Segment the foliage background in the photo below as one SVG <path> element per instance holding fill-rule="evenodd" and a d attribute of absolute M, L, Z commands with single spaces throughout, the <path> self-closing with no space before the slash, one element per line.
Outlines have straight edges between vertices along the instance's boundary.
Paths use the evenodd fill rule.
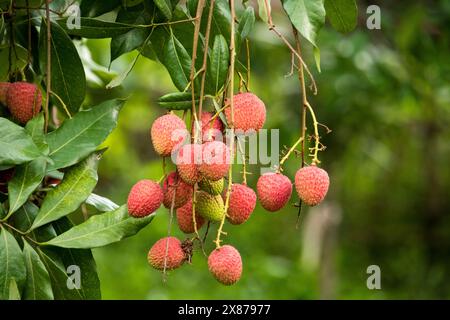
<path fill-rule="evenodd" d="M 136 236 L 94 251 L 102 287 L 102 294 L 104 299 L 279 299 L 352 298 L 375 299 L 406 298 L 450 298 L 450 264 L 449 173 L 450 71 L 449 43 L 450 35 L 450 5 L 447 0 L 416 2 L 358 1 L 360 21 L 356 30 L 344 37 L 327 26 L 320 32 L 319 40 L 322 56 L 322 73 L 316 72 L 309 48 L 305 49 L 319 86 L 319 95 L 310 98 L 319 119 L 334 131 L 323 139 L 328 148 L 321 155 L 323 167 L 330 173 L 331 186 L 325 205 L 314 209 L 303 209 L 300 229 L 295 228 L 297 211 L 292 205 L 275 214 L 267 213 L 258 205 L 250 221 L 240 227 L 226 226 L 228 234 L 225 240 L 240 249 L 244 263 L 244 272 L 241 281 L 233 287 L 220 286 L 209 274 L 204 256 L 197 252 L 193 264 L 170 273 L 167 283 L 163 283 L 161 274 L 151 269 L 146 262 L 147 251 L 154 242 L 167 234 L 168 215 L 166 209 L 160 209 L 154 221 Z M 114 96 L 130 98 L 121 112 L 118 127 L 104 144 L 110 147 L 99 167 L 100 180 L 95 192 L 113 199 L 118 203 L 124 203 L 130 188 L 138 180 L 144 178 L 159 179 L 162 173 L 160 160 L 153 151 L 149 136 L 149 129 L 153 120 L 164 112 L 155 102 L 159 96 L 175 90 L 165 69 L 156 63 L 141 57 L 121 89 L 105 90 L 91 82 L 88 88 L 88 99 L 93 102 Z M 252 90 L 264 100 L 268 109 L 266 128 L 280 128 L 281 145 L 291 145 L 297 138 L 300 125 L 298 80 L 296 76 L 286 77 L 290 69 L 290 54 L 259 20 L 251 36 L 252 72 Z M 94 61 L 106 68 L 109 64 L 109 40 L 86 41 Z M 371 3 L 381 6 L 382 30 L 366 29 L 366 9 Z M 373 264 L 380 265 L 382 290 L 368 290 L 366 286 L 366 268 Z M 137 53 L 133 52 L 121 57 L 112 64 L 111 69 L 120 72 L 126 69 Z M 299 160 L 293 158 L 288 161 L 285 171 L 292 178 L 299 165 Z M 289 32 L 288 22 L 274 12 L 274 21 L 280 29 Z M 259 173 L 258 167 L 251 167 L 254 175 L 249 177 L 249 184 L 254 187 Z M 174 235 L 184 237 L 175 227 Z M 293 196 L 291 205 L 298 200 Z"/>

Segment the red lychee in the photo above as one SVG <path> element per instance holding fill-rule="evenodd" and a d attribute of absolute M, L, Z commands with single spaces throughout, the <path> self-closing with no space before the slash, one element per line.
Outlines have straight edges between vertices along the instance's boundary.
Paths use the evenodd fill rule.
<path fill-rule="evenodd" d="M 277 211 L 284 207 L 289 200 L 292 192 L 292 184 L 288 177 L 280 173 L 266 173 L 261 175 L 257 183 L 257 191 L 258 197 L 262 206 L 267 210 L 272 212 Z"/>
<path fill-rule="evenodd" d="M 10 84 L 8 90 L 7 89 L 6 103 L 11 114 L 19 123 L 24 124 L 26 123 L 36 115 L 38 114 L 41 109 L 42 99 L 41 93 L 37 86 L 33 84 L 25 82 L 16 82 Z"/>
<path fill-rule="evenodd" d="M 229 149 L 223 142 L 217 141 L 211 141 L 203 144 L 202 147 L 202 162 L 199 168 L 200 173 L 207 179 L 214 181 L 220 180 L 222 178 L 226 175 L 229 169 L 230 165 L 230 158 L 231 158 Z"/>
<path fill-rule="evenodd" d="M 210 271 L 217 281 L 225 285 L 231 285 L 235 283 L 240 279 L 242 272 L 242 262 L 241 257 L 238 251 L 233 246 L 225 245 L 215 250 L 208 256 L 208 266 Z"/>
<path fill-rule="evenodd" d="M 189 200 L 192 195 L 193 190 L 192 187 L 183 181 L 176 172 L 171 172 L 164 181 L 162 188 L 164 195 L 163 203 L 166 208 L 170 209 L 172 204 L 172 200 L 175 192 L 174 205 L 174 209 L 178 208 L 182 206 Z"/>
<path fill-rule="evenodd" d="M 179 267 L 184 263 L 186 259 L 186 255 L 182 247 L 181 241 L 175 237 L 166 237 L 157 241 L 151 248 L 148 253 L 148 261 L 150 265 L 154 268 L 158 270 L 164 270 L 164 266 L 166 263 L 166 270 L 171 270 L 175 269 Z"/>
<path fill-rule="evenodd" d="M 202 160 L 202 146 L 198 144 L 186 144 L 179 149 L 176 161 L 177 170 L 179 175 L 183 181 L 190 185 L 193 185 L 201 179 L 199 170 L 199 166 Z"/>
<path fill-rule="evenodd" d="M 327 193 L 329 186 L 329 177 L 326 171 L 314 165 L 304 167 L 298 170 L 295 176 L 295 187 L 298 194 L 301 200 L 306 204 L 310 206 L 314 206 L 318 204 L 323 200 Z"/>
<path fill-rule="evenodd" d="M 255 94 L 251 93 L 239 93 L 234 96 L 233 101 L 234 127 L 237 130 L 241 130 L 245 132 L 248 130 L 252 129 L 256 131 L 260 130 L 263 126 L 265 122 L 266 116 L 266 109 L 264 104 Z M 231 107 L 226 107 L 225 112 L 226 118 L 229 125 L 231 124 Z M 225 104 L 229 104 L 229 100 L 227 100 Z"/>
<path fill-rule="evenodd" d="M 6 106 L 7 102 L 7 92 L 10 85 L 10 83 L 6 82 L 0 82 L 0 103 Z"/>
<path fill-rule="evenodd" d="M 177 147 L 186 138 L 187 134 L 186 126 L 182 119 L 177 116 L 173 114 L 167 114 L 160 117 L 155 120 L 151 128 L 150 135 L 151 133 L 151 139 L 155 150 L 159 155 L 164 156 L 170 156 L 175 147 Z"/>
<path fill-rule="evenodd" d="M 157 210 L 160 206 L 164 198 L 162 189 L 156 182 L 149 180 L 139 180 L 132 188 L 128 196 L 128 202 L 127 200 L 129 214 L 134 217 L 142 217 L 147 216 L 151 214 Z"/>
<path fill-rule="evenodd" d="M 238 225 L 243 223 L 248 220 L 254 209 L 256 205 L 257 198 L 255 192 L 249 187 L 245 185 L 241 184 L 232 184 L 229 202 L 228 213 L 227 219 L 231 224 Z M 224 200 L 226 197 L 226 192 L 224 192 Z"/>
<path fill-rule="evenodd" d="M 192 199 L 189 199 L 186 204 L 176 210 L 177 221 L 178 223 L 179 229 L 183 232 L 187 234 L 194 233 L 195 231 L 193 220 L 192 203 Z M 205 221 L 202 217 L 197 214 L 196 215 L 196 220 L 197 230 L 199 230 L 203 225 Z"/>

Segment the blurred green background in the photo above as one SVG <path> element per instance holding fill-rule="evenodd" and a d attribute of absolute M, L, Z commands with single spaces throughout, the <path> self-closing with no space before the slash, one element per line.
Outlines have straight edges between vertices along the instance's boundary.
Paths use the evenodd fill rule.
<path fill-rule="evenodd" d="M 197 250 L 192 263 L 170 273 L 167 282 L 163 283 L 162 274 L 150 268 L 146 260 L 147 251 L 158 239 L 167 235 L 169 213 L 162 207 L 153 222 L 136 236 L 114 245 L 94 250 L 104 299 L 284 299 L 351 298 L 374 299 L 409 298 L 450 298 L 450 169 L 450 51 L 450 1 L 412 1 L 359 1 L 359 23 L 357 29 L 348 35 L 338 34 L 328 26 L 321 31 L 319 41 L 322 57 L 322 72 L 318 74 L 308 45 L 304 46 L 306 59 L 315 75 L 319 89 L 318 96 L 309 95 L 320 122 L 332 129 L 332 133 L 320 132 L 327 149 L 319 155 L 323 166 L 330 174 L 331 184 L 325 203 L 313 209 L 303 208 L 299 229 L 295 228 L 298 210 L 293 206 L 298 200 L 294 191 L 290 204 L 278 213 L 268 213 L 258 205 L 250 220 L 242 226 L 225 225 L 225 241 L 240 249 L 244 265 L 242 280 L 232 287 L 225 287 L 216 282 L 208 271 L 205 257 Z M 165 112 L 155 103 L 159 96 L 175 91 L 166 70 L 160 65 L 141 56 L 120 89 L 107 90 L 98 76 L 109 63 L 109 39 L 84 42 L 84 64 L 92 57 L 90 78 L 89 101 L 93 103 L 113 96 L 130 97 L 121 113 L 118 127 L 104 145 L 109 147 L 100 166 L 100 182 L 95 192 L 125 204 L 129 189 L 140 178 L 160 179 L 162 173 L 162 161 L 156 155 L 150 142 L 149 129 L 154 119 Z M 268 111 L 266 128 L 280 128 L 280 145 L 290 146 L 299 137 L 300 119 L 300 96 L 297 75 L 289 76 L 291 58 L 288 51 L 260 20 L 251 35 L 252 89 L 266 104 Z M 368 30 L 366 9 L 372 3 L 381 7 L 381 30 Z M 381 290 L 367 290 L 368 265 L 378 265 L 381 270 Z M 115 61 L 110 69 L 118 73 L 125 72 L 137 53 L 133 52 Z M 274 22 L 282 33 L 291 34 L 290 27 L 274 2 Z M 293 179 L 301 159 L 293 157 L 286 164 L 285 173 Z M 250 166 L 249 186 L 255 187 L 260 168 Z M 213 226 L 207 242 L 208 252 L 212 249 Z M 186 238 L 174 225 L 173 235 Z"/>

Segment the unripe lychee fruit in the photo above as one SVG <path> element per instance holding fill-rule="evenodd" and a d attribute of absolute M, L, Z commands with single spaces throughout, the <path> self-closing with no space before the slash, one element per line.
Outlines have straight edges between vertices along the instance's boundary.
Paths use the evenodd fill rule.
<path fill-rule="evenodd" d="M 219 180 L 225 176 L 228 172 L 230 165 L 230 158 L 231 158 L 229 149 L 223 142 L 217 141 L 210 141 L 212 142 L 207 142 L 202 145 L 202 162 L 199 167 L 199 170 L 203 177 L 210 180 L 215 181 Z"/>
<path fill-rule="evenodd" d="M 175 237 L 166 237 L 157 241 L 151 248 L 148 253 L 148 261 L 150 265 L 154 268 L 158 270 L 164 270 L 164 266 L 166 263 L 166 270 L 171 270 L 175 269 L 179 267 L 184 263 L 186 259 L 186 255 L 183 250 L 181 241 Z"/>
<path fill-rule="evenodd" d="M 261 175 L 257 183 L 257 191 L 258 197 L 262 206 L 267 210 L 272 212 L 277 211 L 284 207 L 289 200 L 292 192 L 292 184 L 288 177 L 280 173 L 266 173 Z"/>
<path fill-rule="evenodd" d="M 201 145 L 197 144 L 186 144 L 179 149 L 176 161 L 177 170 L 179 175 L 183 181 L 190 185 L 193 185 L 201 179 L 199 170 L 199 166 L 201 162 L 202 154 L 202 149 Z"/>
<path fill-rule="evenodd" d="M 6 103 L 11 114 L 19 123 L 24 124 L 26 123 L 36 115 L 38 114 L 41 109 L 42 99 L 41 93 L 37 86 L 33 84 L 25 82 L 16 82 L 10 84 L 8 90 L 7 89 Z"/>
<path fill-rule="evenodd" d="M 208 264 L 209 270 L 215 278 L 216 280 L 225 285 L 231 285 L 237 282 L 240 278 L 242 274 L 242 260 L 240 254 L 237 249 L 229 245 L 225 245 L 221 247 L 212 251 L 208 258 Z"/>
<path fill-rule="evenodd" d="M 224 180 L 223 178 L 221 179 L 216 181 L 212 181 L 207 179 L 202 179 L 198 184 L 200 189 L 212 195 L 217 195 L 222 193 L 224 185 Z"/>
<path fill-rule="evenodd" d="M 306 204 L 310 206 L 314 206 L 318 204 L 323 200 L 327 193 L 329 186 L 329 177 L 326 171 L 314 165 L 304 167 L 298 170 L 295 176 L 295 187 L 299 197 Z"/>
<path fill-rule="evenodd" d="M 171 172 L 166 178 L 163 183 L 162 189 L 164 196 L 163 203 L 166 208 L 170 209 L 172 204 L 172 200 L 174 199 L 174 209 L 178 208 L 182 206 L 191 198 L 193 190 L 192 187 L 183 181 L 176 172 Z"/>
<path fill-rule="evenodd" d="M 213 120 L 211 121 L 213 114 L 209 112 L 202 112 L 201 119 L 201 126 L 202 130 L 201 135 L 202 142 L 217 140 L 223 141 L 223 132 L 222 134 L 224 127 L 222 121 L 217 117 Z"/>
<path fill-rule="evenodd" d="M 246 131 L 252 129 L 256 131 L 260 130 L 263 126 L 265 122 L 266 116 L 266 109 L 264 104 L 255 94 L 251 93 L 239 93 L 234 96 L 233 100 L 234 128 L 238 130 Z M 228 124 L 231 125 L 231 107 L 227 107 L 225 110 L 225 113 Z M 229 104 L 229 100 L 227 100 L 225 104 Z"/>
<path fill-rule="evenodd" d="M 178 223 L 179 229 L 183 232 L 188 234 L 196 232 L 195 231 L 193 220 L 192 203 L 192 199 L 190 199 L 186 204 L 176 210 L 177 221 Z M 199 230 L 203 225 L 205 221 L 202 217 L 197 214 L 196 215 L 196 222 L 197 230 Z"/>
<path fill-rule="evenodd" d="M 256 205 L 257 198 L 255 193 L 252 189 L 245 185 L 241 184 L 232 184 L 231 189 L 228 211 L 227 210 L 228 215 L 227 218 L 230 223 L 234 225 L 238 225 L 243 223 L 248 220 L 254 209 Z M 224 200 L 226 196 L 226 192 L 224 192 Z"/>
<path fill-rule="evenodd" d="M 10 85 L 10 83 L 6 82 L 0 82 L 0 103 L 6 106 L 7 102 L 7 92 Z"/>
<path fill-rule="evenodd" d="M 186 126 L 182 119 L 177 116 L 173 114 L 167 114 L 156 119 L 152 125 L 150 133 L 152 142 L 155 150 L 159 155 L 164 156 L 170 156 L 174 148 L 184 140 L 187 134 Z"/>
<path fill-rule="evenodd" d="M 212 222 L 220 222 L 224 215 L 224 203 L 221 195 L 214 196 L 207 193 L 208 192 L 200 191 L 196 195 L 196 202 L 195 209 L 196 213 L 206 219 Z"/>
<path fill-rule="evenodd" d="M 162 189 L 156 182 L 149 180 L 141 180 L 132 187 L 128 196 L 128 202 L 127 200 L 129 214 L 134 217 L 143 217 L 151 214 L 157 210 L 160 206 L 164 198 Z"/>

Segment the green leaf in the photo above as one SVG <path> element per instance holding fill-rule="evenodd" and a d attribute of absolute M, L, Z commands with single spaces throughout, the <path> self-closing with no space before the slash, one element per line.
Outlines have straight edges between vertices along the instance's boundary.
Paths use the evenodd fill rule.
<path fill-rule="evenodd" d="M 158 104 L 163 107 L 164 107 L 169 110 L 189 110 L 192 106 L 192 96 L 191 92 L 177 92 L 173 93 L 170 93 L 163 96 L 158 99 Z M 198 103 L 200 98 L 196 97 L 195 98 L 196 103 Z"/>
<path fill-rule="evenodd" d="M 74 211 L 86 200 L 94 188 L 98 180 L 97 169 L 99 158 L 99 152 L 95 152 L 78 164 L 69 169 L 65 175 L 63 181 L 53 189 L 48 192 L 41 206 L 41 208 L 30 230 L 32 230 L 47 223 L 54 221 Z"/>
<path fill-rule="evenodd" d="M 24 163 L 35 159 L 42 155 L 41 153 L 31 138 L 23 128 L 4 118 L 0 118 L 0 166 L 6 166 Z"/>
<path fill-rule="evenodd" d="M 67 248 L 92 248 L 104 246 L 121 240 L 124 238 L 134 235 L 141 229 L 151 222 L 154 216 L 152 215 L 142 218 L 137 218 L 131 217 L 128 213 L 127 207 L 124 205 L 114 211 L 109 212 L 93 216 L 86 221 L 74 227 L 68 231 L 42 244 L 44 245 L 50 245 Z"/>
<path fill-rule="evenodd" d="M 53 300 L 53 294 L 50 281 L 50 278 L 44 264 L 35 250 L 29 245 L 27 241 L 22 241 L 24 242 L 23 253 L 26 268 L 27 276 L 23 294 L 23 299 L 28 300 Z"/>
<path fill-rule="evenodd" d="M 163 63 L 167 69 L 171 77 L 174 84 L 178 90 L 183 91 L 187 86 L 189 82 L 191 65 L 191 57 L 181 43 L 177 40 L 173 34 L 172 34 L 166 43 L 164 49 L 164 54 Z"/>
<path fill-rule="evenodd" d="M 111 211 L 115 210 L 120 207 L 119 206 L 108 198 L 100 196 L 96 194 L 92 193 L 86 200 L 86 204 L 90 205 L 94 207 L 98 210 L 102 212 Z"/>
<path fill-rule="evenodd" d="M 10 280 L 9 291 L 9 295 L 8 300 L 21 300 L 20 293 L 19 289 L 15 280 L 13 279 Z"/>
<path fill-rule="evenodd" d="M 134 67 L 137 61 L 140 56 L 139 52 L 134 58 L 131 63 L 130 62 L 126 70 L 116 76 L 106 85 L 106 89 L 111 89 L 120 86 L 132 70 Z"/>
<path fill-rule="evenodd" d="M 25 129 L 28 134 L 32 139 L 41 152 L 45 155 L 48 155 L 49 150 L 47 145 L 46 140 L 44 129 L 44 125 L 45 121 L 43 113 L 39 113 L 39 114 L 26 123 Z"/>
<path fill-rule="evenodd" d="M 154 0 L 154 2 L 158 8 L 168 20 L 171 20 L 172 18 L 172 6 L 170 0 Z"/>
<path fill-rule="evenodd" d="M 356 27 L 357 23 L 357 18 L 358 12 L 356 2 L 355 0 L 324 0 L 324 4 L 326 12 L 326 15 L 330 22 L 333 28 L 342 33 L 347 33 L 351 31 Z"/>
<path fill-rule="evenodd" d="M 50 279 L 54 297 L 57 300 L 83 300 L 84 296 L 82 292 L 82 288 L 78 289 L 77 288 L 69 289 L 68 284 L 73 282 L 69 277 L 63 264 L 57 260 L 47 252 L 45 252 L 40 248 L 38 248 L 37 251 L 48 272 Z"/>
<path fill-rule="evenodd" d="M 150 33 L 150 28 L 134 28 L 126 33 L 116 36 L 111 39 L 111 62 L 123 54 L 131 51 L 143 45 Z M 122 8 L 119 12 L 117 17 L 116 22 L 126 23 L 138 25 L 145 25 L 151 23 L 151 17 L 149 13 L 145 10 L 135 11 L 128 11 Z"/>
<path fill-rule="evenodd" d="M 58 129 L 52 132 L 47 135 L 47 140 L 50 150 L 49 155 L 54 162 L 48 170 L 53 170 L 66 167 L 74 164 L 85 157 L 96 149 L 107 137 L 117 124 L 118 113 L 124 102 L 123 100 L 109 100 L 88 110 L 79 112 L 71 119 L 66 120 Z"/>
<path fill-rule="evenodd" d="M 104 21 L 97 19 L 80 17 L 80 27 L 78 30 L 77 28 L 69 29 L 67 26 L 67 18 L 57 20 L 57 23 L 65 30 L 67 34 L 87 38 L 97 39 L 104 38 L 109 38 L 123 34 L 135 28 L 135 26 L 128 24 L 114 22 L 110 22 Z"/>
<path fill-rule="evenodd" d="M 263 21 L 267 23 L 268 23 L 269 18 L 268 20 L 269 15 L 267 11 L 266 4 L 265 0 L 257 0 L 258 4 L 259 12 L 258 11 L 260 19 Z M 269 1 L 267 1 L 267 3 L 269 11 L 271 10 L 271 2 Z"/>
<path fill-rule="evenodd" d="M 5 300 L 9 298 L 10 286 L 11 280 L 14 280 L 19 288 L 21 288 L 26 278 L 26 271 L 21 249 L 13 235 L 0 225 L 0 300 Z"/>
<path fill-rule="evenodd" d="M 238 25 L 238 31 L 241 35 L 241 39 L 243 39 L 247 38 L 253 28 L 255 21 L 255 16 L 253 7 L 248 6 L 242 15 Z"/>
<path fill-rule="evenodd" d="M 101 299 L 100 283 L 97 272 L 96 264 L 94 258 L 90 249 L 81 249 L 59 248 L 52 248 L 61 258 L 62 262 L 66 268 L 75 265 L 79 267 L 81 272 L 81 293 L 84 299 L 94 299 L 98 300 Z M 53 224 L 59 235 L 67 231 L 73 227 L 72 222 L 66 217 L 64 217 L 53 223 Z"/>
<path fill-rule="evenodd" d="M 225 83 L 227 76 L 228 72 L 229 58 L 229 51 L 226 39 L 221 35 L 217 35 L 214 40 L 214 44 L 211 53 L 210 60 L 211 58 L 210 68 L 210 72 L 214 88 L 216 93 L 222 88 Z"/>
<path fill-rule="evenodd" d="M 14 176 L 8 184 L 8 188 L 10 208 L 8 214 L 10 215 L 16 211 L 26 202 L 29 197 L 40 184 L 45 176 L 47 163 L 46 158 L 40 157 L 28 163 L 16 167 Z"/>
<path fill-rule="evenodd" d="M 72 115 L 76 113 L 84 100 L 86 89 L 86 79 L 82 63 L 77 51 L 71 39 L 57 23 L 51 23 L 51 82 L 52 86 L 51 89 L 64 103 L 68 110 L 64 110 L 63 105 L 58 98 L 53 99 L 54 103 L 63 111 L 67 111 Z M 40 63 L 41 70 L 46 70 L 47 61 L 46 57 L 47 53 L 47 32 L 41 32 L 39 41 Z M 40 28 L 46 28 L 47 23 L 44 19 Z"/>
<path fill-rule="evenodd" d="M 121 5 L 121 0 L 110 0 L 106 1 L 90 0 L 82 0 L 80 6 L 81 17 L 94 17 L 99 16 L 108 12 L 112 11 Z"/>
<path fill-rule="evenodd" d="M 304 38 L 305 38 L 312 44 L 317 47 L 317 43 L 316 42 L 318 33 L 325 21 L 325 11 L 323 1 L 325 0 L 282 0 L 283 6 L 289 17 L 291 22 Z"/>
<path fill-rule="evenodd" d="M 39 211 L 39 207 L 30 201 L 28 201 L 13 215 L 12 219 L 14 226 L 19 230 L 23 232 L 29 230 Z M 42 242 L 48 241 L 56 236 L 56 232 L 51 224 L 48 224 L 30 232 L 29 234 L 35 241 Z"/>

